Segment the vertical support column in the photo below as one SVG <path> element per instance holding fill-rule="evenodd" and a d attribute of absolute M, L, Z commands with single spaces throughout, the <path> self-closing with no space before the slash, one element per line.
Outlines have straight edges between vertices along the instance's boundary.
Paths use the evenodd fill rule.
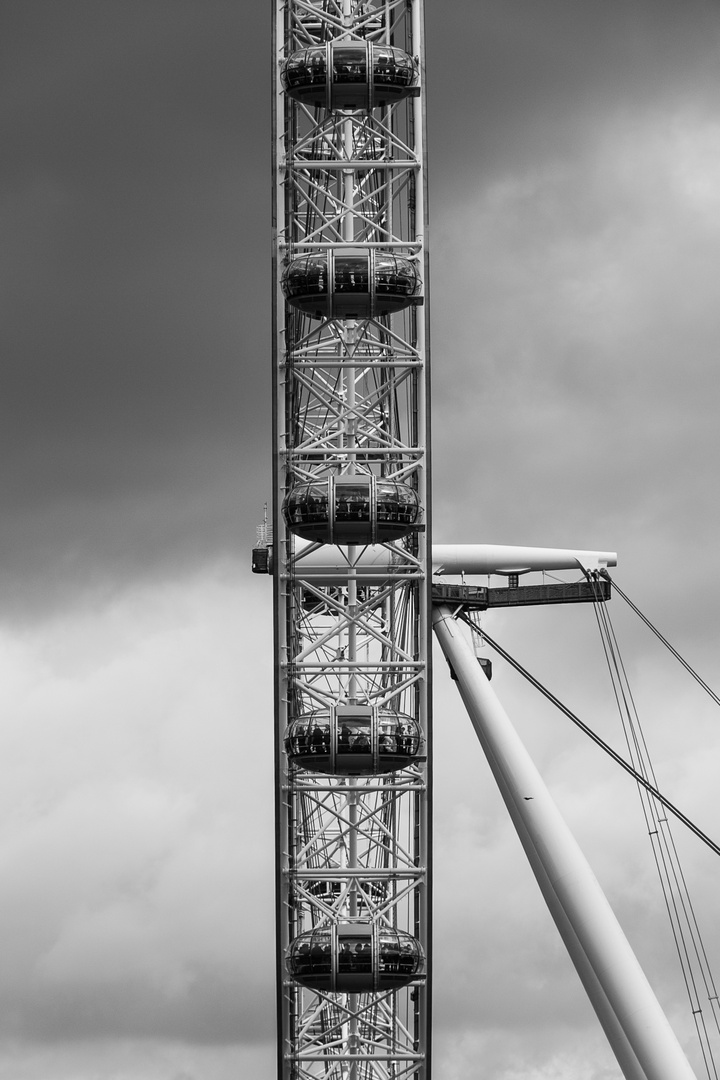
<path fill-rule="evenodd" d="M 423 0 L 275 0 L 273 61 L 275 81 L 274 176 L 277 225 L 274 259 L 274 481 L 279 1077 L 283 1080 L 428 1080 L 430 881 L 429 741 L 428 400 L 426 309 L 425 161 L 421 66 Z"/>
<path fill-rule="evenodd" d="M 537 770 L 448 608 L 440 605 L 433 610 L 434 629 L 444 653 L 453 668 L 464 703 L 549 908 L 627 1080 L 697 1080 L 667 1020 L 594 875 L 554 803 Z"/>
<path fill-rule="evenodd" d="M 432 537 L 429 508 L 433 505 L 430 461 L 431 414 L 430 387 L 429 222 L 427 180 L 427 139 L 426 98 L 424 92 L 413 99 L 413 126 L 414 140 L 422 168 L 415 180 L 412 203 L 413 227 L 418 241 L 418 258 L 422 260 L 425 305 L 422 318 L 416 318 L 417 350 L 424 360 L 426 374 L 419 385 L 417 415 L 417 441 L 426 450 L 421 467 L 422 502 L 428 509 L 427 528 L 419 537 L 419 556 L 425 569 L 425 590 L 419 612 L 419 651 L 429 659 L 432 654 L 431 629 L 432 609 L 430 591 L 432 553 Z M 415 807 L 418 856 L 422 865 L 432 866 L 432 771 L 429 771 L 424 797 L 418 799 Z M 416 1021 L 420 1044 L 424 1046 L 429 1060 L 432 1046 L 432 1009 L 431 981 L 418 989 L 416 1001 Z M 426 85 L 424 5 L 415 2 L 411 11 L 413 50 L 419 64 L 421 88 Z M 432 890 L 427 886 L 418 890 L 416 898 L 417 920 L 425 929 L 427 954 L 432 955 Z M 432 668 L 429 661 L 424 672 L 425 686 L 421 707 L 428 709 L 428 716 L 423 722 L 427 732 L 427 757 L 431 762 L 433 730 L 430 715 L 432 704 Z"/>

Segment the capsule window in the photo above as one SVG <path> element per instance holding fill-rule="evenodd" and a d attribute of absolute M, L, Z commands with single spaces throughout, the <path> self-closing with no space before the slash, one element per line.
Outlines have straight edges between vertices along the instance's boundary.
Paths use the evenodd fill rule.
<path fill-rule="evenodd" d="M 369 523 L 371 519 L 371 512 L 370 485 L 357 485 L 349 483 L 342 483 L 336 482 L 335 495 L 335 514 L 337 522 L 364 522 Z"/>
<path fill-rule="evenodd" d="M 410 296 L 414 295 L 418 285 L 418 276 L 415 266 L 409 260 L 395 256 L 378 253 L 375 259 L 375 286 L 378 294 L 392 293 Z"/>
<path fill-rule="evenodd" d="M 293 756 L 307 758 L 307 756 L 320 758 L 329 757 L 331 748 L 330 722 L 321 720 L 311 721 L 306 724 L 299 723 L 293 730 L 288 743 L 288 752 Z"/>
<path fill-rule="evenodd" d="M 283 505 L 283 514 L 288 527 L 293 533 L 306 539 L 331 544 L 371 544 L 399 539 L 407 534 L 417 525 L 420 514 L 420 503 L 417 491 L 408 484 L 386 480 L 369 475 L 354 475 L 334 477 L 295 485 L 287 495 Z"/>
<path fill-rule="evenodd" d="M 362 252 L 331 251 L 321 254 L 299 256 L 290 262 L 284 272 L 282 282 L 283 291 L 288 302 L 313 317 L 338 319 L 382 317 L 401 310 L 416 301 L 420 291 L 421 279 L 417 263 L 408 257 L 370 250 Z"/>
<path fill-rule="evenodd" d="M 369 292 L 369 260 L 367 255 L 361 256 L 336 256 L 334 262 L 335 273 L 334 278 L 335 292 L 358 292 L 365 293 Z"/>
<path fill-rule="evenodd" d="M 308 771 L 340 775 L 373 775 L 396 771 L 408 767 L 421 757 L 424 749 L 421 731 L 417 722 L 409 715 L 362 705 L 339 705 L 329 709 L 299 716 L 289 724 L 285 734 L 285 748 L 291 762 Z"/>
<path fill-rule="evenodd" d="M 307 256 L 296 259 L 288 267 L 283 279 L 283 285 L 286 295 L 290 299 L 307 295 L 326 294 L 328 281 L 327 268 L 327 257 L 323 256 Z"/>
<path fill-rule="evenodd" d="M 325 85 L 327 73 L 326 50 L 323 46 L 322 48 L 309 49 L 293 54 L 284 65 L 282 76 L 286 89 L 290 91 L 306 86 Z"/>
<path fill-rule="evenodd" d="M 331 933 L 329 929 L 315 931 L 311 934 L 301 936 L 291 944 L 288 955 L 288 967 L 298 980 L 321 977 L 329 977 L 332 970 Z"/>
<path fill-rule="evenodd" d="M 417 515 L 417 496 L 414 490 L 403 485 L 378 482 L 377 487 L 377 518 L 378 522 L 396 521 L 410 526 L 415 522 Z"/>
<path fill-rule="evenodd" d="M 327 513 L 327 484 L 319 483 L 308 485 L 308 496 L 307 501 L 302 508 L 305 515 L 305 520 L 309 523 L 316 523 L 324 520 Z"/>
<path fill-rule="evenodd" d="M 292 54 L 284 63 L 281 74 L 285 90 L 291 97 L 308 105 L 332 110 L 369 111 L 397 103 L 414 92 L 418 79 L 418 67 L 413 58 L 400 48 L 372 42 L 354 43 L 331 41 L 325 45 L 304 49 Z"/>
<path fill-rule="evenodd" d="M 366 937 L 345 937 L 338 942 L 338 973 L 347 972 L 372 974 L 372 945 L 371 938 Z"/>
<path fill-rule="evenodd" d="M 349 719 L 338 722 L 338 731 L 337 754 L 355 754 L 372 755 L 372 725 L 371 716 L 355 716 Z"/>
<path fill-rule="evenodd" d="M 341 47 L 335 46 L 333 53 L 333 82 L 338 83 L 365 83 L 367 78 L 367 68 L 366 49 L 346 46 Z"/>
<path fill-rule="evenodd" d="M 332 992 L 347 993 L 390 989 L 404 985 L 424 975 L 425 959 L 421 945 L 411 934 L 375 923 L 358 921 L 316 928 L 298 935 L 286 950 L 286 967 L 291 977 L 302 984 Z"/>
<path fill-rule="evenodd" d="M 394 79 L 397 63 L 392 49 L 380 46 L 376 46 L 374 50 L 373 61 L 373 81 L 381 85 L 392 83 Z"/>
<path fill-rule="evenodd" d="M 403 976 L 410 978 L 419 970 L 422 954 L 419 943 L 408 935 L 400 935 L 391 931 L 381 929 L 379 936 L 379 969 L 381 974 Z"/>

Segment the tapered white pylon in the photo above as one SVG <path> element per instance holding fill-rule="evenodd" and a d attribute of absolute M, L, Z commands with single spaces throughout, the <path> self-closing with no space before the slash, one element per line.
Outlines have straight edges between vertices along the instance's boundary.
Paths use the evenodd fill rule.
<path fill-rule="evenodd" d="M 437 606 L 433 612 L 433 629 L 456 676 L 460 693 L 545 899 L 612 1046 L 626 1080 L 697 1080 L 600 886 L 480 666 L 468 642 L 446 606 Z"/>

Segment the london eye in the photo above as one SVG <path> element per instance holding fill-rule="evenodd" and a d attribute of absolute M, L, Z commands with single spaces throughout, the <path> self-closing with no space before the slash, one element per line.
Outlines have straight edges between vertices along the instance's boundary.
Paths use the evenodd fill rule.
<path fill-rule="evenodd" d="M 693 1072 L 599 886 L 490 686 L 491 664 L 480 663 L 459 627 L 478 633 L 476 614 L 490 607 L 587 602 L 603 605 L 610 598 L 615 552 L 474 545 L 432 546 L 430 491 L 428 281 L 423 0 L 275 0 L 273 26 L 274 104 L 273 495 L 271 520 L 260 529 L 252 569 L 273 575 L 274 593 L 278 1080 L 429 1080 L 431 1058 L 431 774 L 432 752 L 430 637 L 434 628 L 548 908 L 627 1080 L 692 1080 Z M 580 580 L 549 585 L 520 585 L 523 574 L 576 570 Z M 677 811 L 632 764 L 630 771 L 655 801 Z M 467 583 L 482 575 L 505 577 L 503 589 Z"/>

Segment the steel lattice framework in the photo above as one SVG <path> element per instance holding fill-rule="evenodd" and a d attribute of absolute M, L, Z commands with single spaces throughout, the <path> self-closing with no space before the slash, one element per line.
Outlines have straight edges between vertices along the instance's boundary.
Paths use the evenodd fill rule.
<path fill-rule="evenodd" d="M 286 1080 L 380 1080 L 428 1077 L 429 999 L 429 577 L 425 555 L 429 541 L 426 306 L 426 264 L 422 0 L 274 0 L 274 281 L 274 525 L 273 566 L 275 601 L 279 1076 Z M 411 494 L 419 509 L 414 524 L 398 537 L 383 533 L 377 499 L 371 503 L 372 530 L 355 542 L 333 543 L 331 534 L 303 540 L 287 508 L 292 491 L 323 493 L 331 514 L 341 495 L 330 484 L 343 480 Z M 371 718 L 375 767 L 355 776 L 334 765 L 313 769 L 309 747 L 311 724 L 338 733 L 341 715 L 356 710 Z M 288 93 L 288 68 L 298 56 L 308 71 L 325 56 L 325 103 Z M 332 97 L 350 46 L 366 58 L 365 100 Z M 367 933 L 367 974 L 342 981 L 342 937 L 356 927 Z M 388 64 L 403 65 L 405 55 L 413 68 L 407 94 L 383 101 L 378 87 Z M 314 947 L 330 974 L 311 985 L 299 978 L 301 941 L 327 942 Z M 400 978 L 402 962 L 389 960 L 393 932 L 419 942 L 412 977 Z M 381 767 L 378 747 L 398 749 L 411 730 L 419 733 L 411 756 L 394 768 Z M 315 311 L 291 301 L 293 273 L 322 296 Z M 409 302 L 390 311 L 383 292 L 403 288 L 402 275 L 413 280 Z M 356 304 L 343 299 L 343 283 L 349 293 L 363 292 Z M 290 751 L 307 741 L 304 763 Z M 304 945 L 303 963 L 310 965 L 311 945 Z M 368 282 L 359 286 L 353 275 L 362 271 Z M 400 718 L 392 732 L 387 717 Z"/>

